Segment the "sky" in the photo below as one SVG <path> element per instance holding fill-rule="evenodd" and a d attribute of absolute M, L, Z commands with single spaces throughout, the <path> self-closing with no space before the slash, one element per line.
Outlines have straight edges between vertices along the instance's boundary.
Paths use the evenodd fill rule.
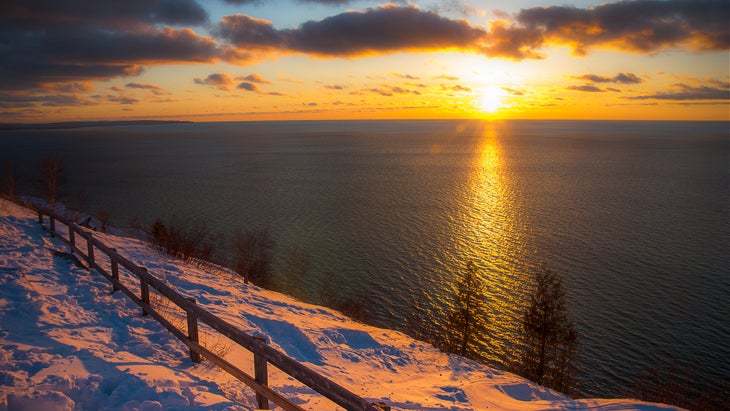
<path fill-rule="evenodd" d="M 422 119 L 427 118 L 696 120 L 730 120 L 730 2 L 726 0 L 630 0 L 611 2 L 587 0 L 467 0 L 388 2 L 356 0 L 132 0 L 125 1 L 79 0 L 5 0 L 0 8 L 0 122 L 37 122 L 145 119 L 211 121 L 339 119 Z"/>

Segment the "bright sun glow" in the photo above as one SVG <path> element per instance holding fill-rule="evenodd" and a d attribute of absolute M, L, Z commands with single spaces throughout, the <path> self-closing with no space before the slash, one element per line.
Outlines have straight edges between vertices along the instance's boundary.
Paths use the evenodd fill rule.
<path fill-rule="evenodd" d="M 492 113 L 496 112 L 504 106 L 503 100 L 507 94 L 502 88 L 494 86 L 490 86 L 482 90 L 480 98 L 478 102 L 478 106 L 483 112 Z"/>

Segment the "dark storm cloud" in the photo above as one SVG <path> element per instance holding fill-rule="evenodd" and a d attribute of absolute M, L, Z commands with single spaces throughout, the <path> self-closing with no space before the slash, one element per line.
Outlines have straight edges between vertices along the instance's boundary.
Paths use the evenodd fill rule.
<path fill-rule="evenodd" d="M 80 0 L 74 1 L 12 0 L 1 5 L 0 24 L 0 76 L 13 81 L 2 82 L 1 89 L 25 89 L 41 87 L 53 83 L 106 79 L 120 76 L 139 75 L 142 64 L 160 64 L 180 62 L 206 62 L 215 60 L 221 52 L 215 40 L 199 35 L 189 28 L 160 27 L 160 25 L 200 25 L 208 23 L 208 15 L 200 5 L 192 0 L 135 0 L 120 2 Z"/>
<path fill-rule="evenodd" d="M 216 35 L 229 41 L 238 47 L 249 49 L 284 48 L 285 42 L 282 33 L 274 28 L 271 22 L 241 14 L 237 14 L 223 17 L 221 22 L 216 29 Z"/>
<path fill-rule="evenodd" d="M 477 41 L 485 35 L 484 29 L 473 27 L 463 20 L 450 20 L 432 12 L 422 11 L 414 7 L 383 7 L 362 12 L 347 12 L 318 21 L 310 21 L 302 25 L 297 29 L 285 31 L 287 46 L 295 50 L 324 55 L 352 55 L 407 50 L 431 50 L 443 48 L 473 48 Z"/>
<path fill-rule="evenodd" d="M 730 46 L 730 3 L 726 0 L 637 0 L 603 4 L 593 8 L 583 9 L 567 6 L 538 7 L 521 10 L 516 19 L 522 26 L 530 31 L 542 34 L 544 43 L 570 45 L 576 54 L 586 54 L 591 47 L 610 47 L 628 51 L 649 53 L 672 47 L 683 45 L 692 50 L 727 50 Z"/>
<path fill-rule="evenodd" d="M 411 50 L 435 50 L 447 48 L 476 49 L 480 39 L 487 35 L 484 29 L 471 26 L 467 21 L 444 18 L 433 12 L 423 11 L 413 7 L 386 6 L 361 12 L 353 11 L 340 14 L 317 21 L 309 21 L 294 29 L 277 30 L 267 21 L 240 14 L 231 16 L 225 16 L 218 28 L 217 33 L 238 47 L 263 49 L 268 48 L 286 50 L 325 56 L 349 56 Z"/>
<path fill-rule="evenodd" d="M 619 73 L 613 77 L 609 76 L 602 76 L 594 74 L 587 74 L 580 76 L 573 77 L 576 79 L 587 81 L 594 83 L 607 83 L 630 84 L 639 84 L 643 82 L 643 80 L 634 74 L 630 73 Z"/>
<path fill-rule="evenodd" d="M 5 0 L 2 5 L 3 13 L 2 19 L 22 24 L 27 27 L 46 27 L 50 24 L 56 24 L 67 27 L 80 24 L 85 25 L 92 24 L 118 28 L 131 27 L 148 24 L 189 25 L 202 25 L 208 21 L 208 14 L 195 0 L 136 0 L 114 1 L 84 0 L 65 1 L 51 0 Z"/>
<path fill-rule="evenodd" d="M 277 50 L 324 56 L 353 56 L 415 50 L 428 51 L 455 49 L 480 53 L 492 57 L 503 57 L 516 60 L 544 57 L 540 50 L 546 46 L 565 45 L 572 47 L 576 54 L 585 54 L 592 48 L 611 48 L 632 52 L 651 53 L 672 47 L 681 47 L 695 51 L 724 50 L 730 48 L 730 3 L 725 0 L 637 0 L 603 4 L 585 9 L 568 6 L 536 7 L 522 10 L 513 21 L 501 20 L 492 22 L 488 29 L 472 25 L 466 21 L 446 18 L 433 11 L 425 11 L 413 6 L 388 5 L 363 11 L 350 11 L 315 21 L 308 21 L 296 28 L 277 29 L 268 21 L 240 14 L 224 17 L 216 30 L 217 35 L 244 50 Z M 625 84 L 635 84 L 636 78 L 616 78 L 614 82 Z"/>

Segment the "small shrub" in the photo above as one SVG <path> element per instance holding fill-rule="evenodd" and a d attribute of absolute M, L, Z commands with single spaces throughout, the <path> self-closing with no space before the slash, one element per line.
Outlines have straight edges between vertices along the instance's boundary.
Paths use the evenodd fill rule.
<path fill-rule="evenodd" d="M 155 220 L 149 233 L 152 243 L 159 249 L 173 256 L 188 260 L 193 259 L 200 259 L 205 260 L 210 259 L 213 253 L 213 245 L 211 240 L 212 236 L 207 224 L 200 222 L 193 222 L 189 220 L 185 220 L 173 215 L 166 224 L 159 218 Z"/>
<path fill-rule="evenodd" d="M 105 234 L 107 231 L 108 226 L 110 219 L 110 214 L 107 210 L 103 209 L 100 209 L 96 211 L 94 215 L 99 222 L 100 224 L 100 228 Z"/>
<path fill-rule="evenodd" d="M 312 264 L 311 257 L 296 246 L 291 246 L 286 250 L 285 261 L 283 271 L 279 273 L 276 288 L 281 291 L 296 298 L 303 298 L 304 294 L 302 285 L 307 281 L 307 277 L 311 270 Z"/>
<path fill-rule="evenodd" d="M 261 287 L 268 288 L 271 283 L 271 271 L 272 253 L 276 243 L 271 239 L 267 230 L 263 229 L 258 231 L 240 232 L 234 236 L 234 249 L 236 254 L 236 258 L 234 268 L 244 279 L 246 283 L 251 282 Z"/>
<path fill-rule="evenodd" d="M 343 274 L 339 272 L 330 272 L 323 276 L 321 280 L 317 284 L 316 294 L 317 296 L 318 304 L 325 306 L 335 308 L 337 300 L 345 283 Z"/>
<path fill-rule="evenodd" d="M 363 323 L 367 324 L 372 322 L 372 315 L 366 302 L 362 297 L 349 296 L 335 303 L 333 308 L 350 318 Z"/>

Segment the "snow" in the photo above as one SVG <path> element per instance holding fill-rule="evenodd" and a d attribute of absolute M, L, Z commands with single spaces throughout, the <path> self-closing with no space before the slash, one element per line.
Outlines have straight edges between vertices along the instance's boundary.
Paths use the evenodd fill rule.
<path fill-rule="evenodd" d="M 242 383 L 207 362 L 192 364 L 186 347 L 119 292 L 111 294 L 111 285 L 97 272 L 89 270 L 68 252 L 68 247 L 42 230 L 33 212 L 0 199 L 0 410 L 163 410 L 255 410 L 255 393 Z M 195 298 L 198 304 L 250 334 L 264 336 L 271 345 L 369 401 L 384 401 L 395 410 L 667 410 L 675 407 L 620 399 L 572 399 L 524 379 L 438 350 L 399 332 L 362 325 L 328 308 L 302 303 L 284 295 L 246 284 L 233 272 L 208 264 L 189 264 L 159 253 L 140 240 L 96 232 L 94 236 L 184 294 Z M 290 377 L 269 366 L 269 385 L 305 409 L 318 410 L 340 409 L 331 402 Z M 253 372 L 253 355 L 224 338 L 201 326 L 201 342 L 241 368 Z M 183 314 L 169 308 L 168 317 L 184 322 Z"/>

